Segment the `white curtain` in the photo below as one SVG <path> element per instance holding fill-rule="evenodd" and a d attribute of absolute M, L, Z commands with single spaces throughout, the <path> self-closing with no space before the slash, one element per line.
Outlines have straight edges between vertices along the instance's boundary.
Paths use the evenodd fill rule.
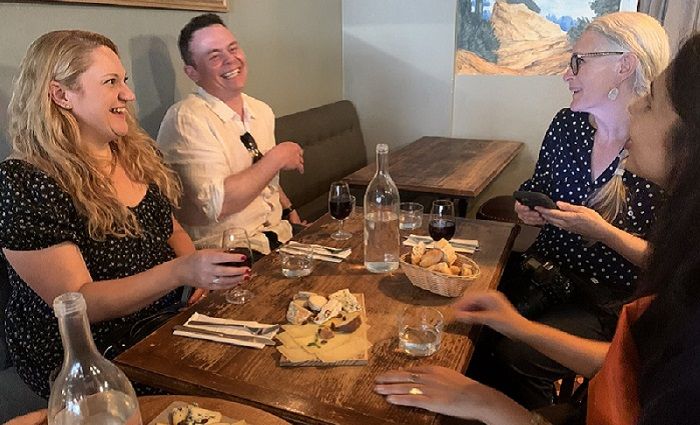
<path fill-rule="evenodd" d="M 655 17 L 661 22 L 668 33 L 670 41 L 672 52 L 675 53 L 686 38 L 696 31 L 700 30 L 700 0 L 640 0 L 638 6 L 638 10 Z"/>

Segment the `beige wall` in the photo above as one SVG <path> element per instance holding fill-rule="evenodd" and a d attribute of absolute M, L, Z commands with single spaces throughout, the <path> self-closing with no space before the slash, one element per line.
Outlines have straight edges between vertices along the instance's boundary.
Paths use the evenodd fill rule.
<path fill-rule="evenodd" d="M 182 66 L 176 43 L 179 30 L 192 17 L 202 12 L 68 4 L 54 4 L 0 3 L 0 39 L 3 45 L 0 62 L 0 158 L 7 154 L 6 132 L 7 124 L 6 109 L 11 93 L 12 79 L 29 44 L 41 34 L 55 29 L 78 28 L 103 33 L 116 42 L 136 93 L 142 127 L 155 136 L 161 119 L 169 106 L 191 91 L 193 86 L 181 70 Z M 266 101 L 279 116 L 342 99 L 341 0 L 229 0 L 229 12 L 221 16 L 237 36 L 247 54 L 251 70 L 246 91 L 251 95 Z"/>
<path fill-rule="evenodd" d="M 454 104 L 452 133 L 454 137 L 460 137 L 482 139 L 496 139 L 520 141 L 525 144 L 524 149 L 493 183 L 470 205 L 470 213 L 475 215 L 475 209 L 483 202 L 494 196 L 510 194 L 526 179 L 531 176 L 545 132 L 557 111 L 569 105 L 570 95 L 567 86 L 560 76 L 532 76 L 528 77 L 506 76 L 474 76 L 460 75 L 455 78 Z"/>

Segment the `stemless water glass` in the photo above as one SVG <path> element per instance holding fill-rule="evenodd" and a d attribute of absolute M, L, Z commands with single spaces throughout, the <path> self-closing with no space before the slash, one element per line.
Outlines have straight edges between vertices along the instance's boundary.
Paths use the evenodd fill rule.
<path fill-rule="evenodd" d="M 245 229 L 241 228 L 229 228 L 223 234 L 222 247 L 226 252 L 231 253 L 240 254 L 245 256 L 245 260 L 241 261 L 223 263 L 225 265 L 235 267 L 252 267 L 252 261 L 253 257 L 249 238 Z M 226 293 L 226 302 L 233 304 L 243 304 L 255 296 L 250 290 L 242 288 L 238 286 Z"/>
<path fill-rule="evenodd" d="M 329 207 L 329 212 L 332 218 L 340 221 L 339 230 L 330 235 L 333 240 L 347 240 L 351 238 L 352 234 L 343 230 L 344 221 L 349 217 L 353 210 L 354 205 L 353 198 L 350 192 L 349 186 L 346 182 L 341 181 L 331 183 L 329 194 L 329 199 L 328 203 Z"/>
<path fill-rule="evenodd" d="M 452 201 L 448 200 L 437 200 L 432 203 L 430 220 L 429 225 L 429 233 L 433 240 L 438 241 L 443 238 L 449 240 L 454 236 L 456 228 L 456 223 L 454 211 L 454 205 Z"/>
<path fill-rule="evenodd" d="M 411 306 L 407 306 L 399 316 L 398 325 L 399 350 L 409 355 L 418 357 L 431 355 L 439 349 L 441 342 L 441 338 L 444 326 L 444 319 L 442 314 L 436 309 L 431 307 Z"/>

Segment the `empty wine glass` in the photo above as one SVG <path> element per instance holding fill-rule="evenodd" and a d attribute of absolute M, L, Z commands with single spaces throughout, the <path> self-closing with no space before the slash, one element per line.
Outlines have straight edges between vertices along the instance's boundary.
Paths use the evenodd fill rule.
<path fill-rule="evenodd" d="M 249 238 L 245 229 L 241 228 L 230 228 L 223 233 L 222 246 L 225 252 L 244 255 L 245 259 L 241 261 L 227 262 L 222 265 L 234 267 L 252 267 L 252 261 L 253 257 Z M 226 292 L 226 301 L 231 304 L 243 304 L 253 298 L 254 294 L 249 290 L 238 286 Z"/>
<path fill-rule="evenodd" d="M 429 233 L 433 240 L 438 241 L 443 238 L 449 240 L 454 236 L 456 228 L 456 223 L 454 211 L 454 205 L 452 201 L 448 200 L 437 200 L 432 203 L 429 227 Z"/>
<path fill-rule="evenodd" d="M 331 234 L 331 238 L 335 240 L 347 240 L 351 238 L 352 234 L 343 230 L 344 221 L 349 217 L 353 210 L 354 204 L 353 198 L 350 192 L 349 186 L 346 182 L 341 181 L 331 183 L 329 194 L 329 215 L 340 222 L 338 231 Z"/>

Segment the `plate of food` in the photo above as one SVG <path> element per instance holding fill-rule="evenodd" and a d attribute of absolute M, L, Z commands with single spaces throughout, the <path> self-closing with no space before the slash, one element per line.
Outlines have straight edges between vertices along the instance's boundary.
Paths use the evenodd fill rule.
<path fill-rule="evenodd" d="M 222 415 L 220 412 L 206 409 L 200 407 L 195 404 L 181 401 L 174 401 L 147 425 L 246 425 L 251 425 L 244 420 L 235 420 Z"/>
<path fill-rule="evenodd" d="M 276 347 L 281 354 L 280 366 L 339 366 L 364 365 L 368 363 L 370 343 L 367 338 L 368 327 L 363 294 L 353 294 L 347 288 L 328 295 L 302 291 L 296 294 L 289 304 L 287 315 L 288 324 L 282 326 L 282 331 L 275 337 L 282 343 Z"/>

